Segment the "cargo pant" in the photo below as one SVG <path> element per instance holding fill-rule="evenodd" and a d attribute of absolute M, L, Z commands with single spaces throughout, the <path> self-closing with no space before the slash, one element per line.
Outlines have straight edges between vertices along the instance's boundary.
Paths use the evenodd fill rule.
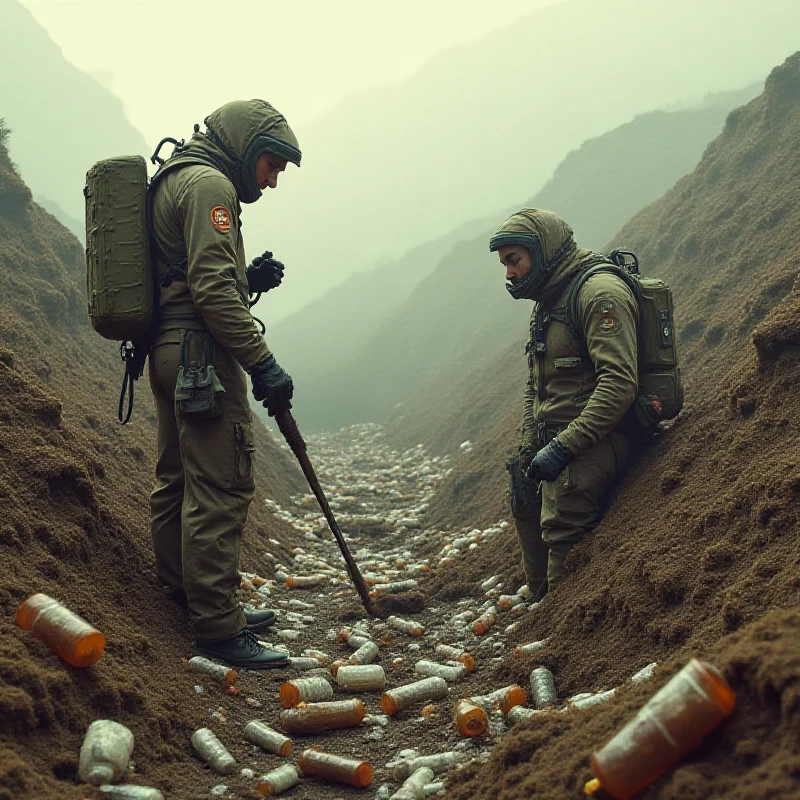
<path fill-rule="evenodd" d="M 150 518 L 158 581 L 164 586 L 184 588 L 198 639 L 211 640 L 233 637 L 247 625 L 235 595 L 240 582 L 239 557 L 243 529 L 254 492 L 252 469 L 253 433 L 246 375 L 239 365 L 219 346 L 214 347 L 214 362 L 218 376 L 225 390 L 222 415 L 215 419 L 189 422 L 178 418 L 174 397 L 185 330 L 162 330 L 150 351 L 149 376 L 155 402 L 157 421 L 157 447 L 156 484 L 150 498 Z"/>
<path fill-rule="evenodd" d="M 527 481 L 523 491 L 515 491 L 513 471 L 511 489 L 512 509 L 522 554 L 523 566 L 529 587 L 534 595 L 543 596 L 546 590 L 560 583 L 564 574 L 564 563 L 569 551 L 597 526 L 603 515 L 608 495 L 615 481 L 628 461 L 630 449 L 628 438 L 619 432 L 614 431 L 574 460 L 554 482 L 542 482 L 540 492 Z"/>

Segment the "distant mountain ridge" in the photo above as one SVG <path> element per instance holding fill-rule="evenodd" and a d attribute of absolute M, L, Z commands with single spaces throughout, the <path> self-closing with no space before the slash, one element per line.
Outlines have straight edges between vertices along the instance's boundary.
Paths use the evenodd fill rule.
<path fill-rule="evenodd" d="M 145 140 L 126 118 L 121 101 L 93 77 L 79 70 L 65 59 L 60 49 L 45 30 L 17 0 L 0 0 L 0 103 L 8 125 L 13 131 L 12 156 L 31 191 L 72 231 L 84 216 L 82 190 L 87 169 L 98 159 L 124 154 L 150 154 Z"/>
<path fill-rule="evenodd" d="M 463 402 L 465 420 L 476 421 L 479 413 L 463 376 L 476 374 L 484 363 L 487 376 L 494 374 L 494 363 L 507 349 L 526 335 L 529 304 L 511 301 L 504 288 L 503 273 L 496 256 L 488 253 L 488 236 L 506 214 L 500 210 L 493 219 L 470 227 L 410 295 L 370 336 L 362 351 L 342 352 L 334 330 L 325 351 L 330 354 L 331 369 L 310 374 L 298 369 L 297 410 L 301 418 L 311 427 L 334 428 L 360 420 L 383 420 L 392 415 L 398 436 L 448 451 L 482 427 L 437 424 Z M 682 111 L 649 113 L 584 144 L 565 159 L 542 191 L 522 205 L 549 208 L 562 214 L 573 226 L 580 244 L 600 250 L 631 216 L 658 197 L 695 166 L 707 144 L 721 131 L 728 111 L 757 94 L 760 86 L 719 96 L 709 107 Z M 292 369 L 292 352 L 287 341 L 278 356 Z"/>

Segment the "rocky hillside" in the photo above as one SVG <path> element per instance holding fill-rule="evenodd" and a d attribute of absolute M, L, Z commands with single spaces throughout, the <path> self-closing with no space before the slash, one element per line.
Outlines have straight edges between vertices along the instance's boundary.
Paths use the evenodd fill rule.
<path fill-rule="evenodd" d="M 800 263 L 796 254 L 800 216 L 800 52 L 772 72 L 761 96 L 732 114 L 694 172 L 623 228 L 617 239 L 635 248 L 650 271 L 674 285 L 687 389 L 687 408 L 671 428 L 641 449 L 600 528 L 570 555 L 568 579 L 519 625 L 519 641 L 550 639 L 535 661 L 553 669 L 560 695 L 617 686 L 646 661 L 667 662 L 663 678 L 692 653 L 716 661 L 738 691 L 738 715 L 686 762 L 641 796 L 648 798 L 792 798 L 797 793 L 797 693 L 800 686 L 800 653 L 796 631 L 800 592 L 798 573 L 800 406 L 795 386 L 800 378 Z M 566 800 L 589 778 L 587 755 L 611 736 L 643 699 L 628 691 L 616 702 L 589 715 L 556 715 L 539 726 L 525 722 L 493 754 L 486 768 L 452 789 L 454 798 L 517 798 L 519 791 Z M 494 426 L 456 466 L 437 498 L 428 522 L 477 525 L 483 515 L 496 520 L 505 507 L 503 457 L 515 444 L 515 413 Z M 475 587 L 479 578 L 509 569 L 508 541 L 433 578 L 443 595 L 457 582 Z M 530 658 L 500 665 L 497 679 L 524 681 L 534 663 Z"/>
<path fill-rule="evenodd" d="M 0 142 L 0 508 L 0 573 L 4 576 L 0 593 L 0 799 L 13 800 L 30 797 L 85 798 L 85 793 L 72 785 L 84 729 L 93 718 L 111 715 L 129 725 L 137 736 L 143 775 L 151 762 L 183 756 L 188 749 L 186 734 L 202 712 L 191 681 L 179 667 L 181 657 L 190 655 L 191 632 L 186 621 L 162 596 L 155 583 L 149 540 L 147 506 L 154 465 L 154 417 L 145 379 L 138 384 L 134 419 L 123 429 L 115 420 L 121 370 L 115 344 L 102 339 L 90 329 L 86 312 L 84 252 L 77 239 L 31 200 L 31 192 L 12 166 L 5 146 Z M 13 626 L 14 613 L 20 601 L 37 590 L 54 595 L 102 629 L 108 638 L 107 654 L 90 674 L 64 667 L 43 646 Z M 299 490 L 301 477 L 264 429 L 258 430 L 258 494 L 248 524 L 244 567 L 259 564 L 266 549 L 282 552 L 282 546 L 267 542 L 268 538 L 289 544 L 298 539 L 292 528 L 266 514 L 264 498 L 287 504 L 289 492 Z"/>
<path fill-rule="evenodd" d="M 504 288 L 502 268 L 488 250 L 489 233 L 515 208 L 499 209 L 495 217 L 466 226 L 446 238 L 447 253 L 436 262 L 428 261 L 428 273 L 405 302 L 388 305 L 393 298 L 378 297 L 377 306 L 386 310 L 377 327 L 367 312 L 374 296 L 371 283 L 351 287 L 354 298 L 363 301 L 359 306 L 347 303 L 339 320 L 337 296 L 327 297 L 325 335 L 315 337 L 318 357 L 294 363 L 294 341 L 301 345 L 316 332 L 320 315 L 299 313 L 277 327 L 282 332 L 280 358 L 290 365 L 298 386 L 297 411 L 312 427 L 333 428 L 360 420 L 382 420 L 393 413 L 394 434 L 405 446 L 421 442 L 445 452 L 483 431 L 494 413 L 475 401 L 486 387 L 472 384 L 480 366 L 497 379 L 496 359 L 526 334 L 527 305 L 510 301 Z M 582 145 L 565 159 L 547 185 L 526 204 L 558 210 L 572 223 L 582 244 L 601 249 L 628 219 L 658 197 L 695 166 L 707 144 L 722 130 L 727 113 L 759 92 L 757 88 L 717 96 L 704 107 L 689 110 L 649 113 Z M 394 276 L 407 270 L 409 262 L 423 260 L 431 255 L 430 249 L 384 267 L 380 273 Z M 360 340 L 340 333 L 363 320 Z M 463 409 L 463 419 L 452 426 L 451 410 Z"/>

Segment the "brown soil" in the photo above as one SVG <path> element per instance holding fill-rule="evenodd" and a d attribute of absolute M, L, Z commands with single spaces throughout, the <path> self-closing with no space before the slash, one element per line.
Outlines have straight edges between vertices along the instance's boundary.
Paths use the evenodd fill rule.
<path fill-rule="evenodd" d="M 698 168 L 657 203 L 637 216 L 615 240 L 637 251 L 647 272 L 665 277 L 675 291 L 687 391 L 686 411 L 659 437 L 641 447 L 600 528 L 570 555 L 568 579 L 522 622 L 512 638 L 520 642 L 551 638 L 537 661 L 551 668 L 564 695 L 616 686 L 649 661 L 669 662 L 668 672 L 694 653 L 722 665 L 740 693 L 740 706 L 733 720 L 690 760 L 643 796 L 656 798 L 800 797 L 800 766 L 796 728 L 800 650 L 795 609 L 800 607 L 800 545 L 798 541 L 800 441 L 800 285 L 795 245 L 800 218 L 800 57 L 797 53 L 769 77 L 764 95 L 731 115 L 722 136 L 710 145 Z M 453 790 L 454 797 L 573 796 L 588 776 L 587 755 L 617 728 L 648 693 L 636 688 L 607 709 L 582 716 L 569 714 L 513 732 L 493 754 L 487 770 Z M 515 409 L 456 464 L 431 507 L 428 522 L 456 527 L 488 520 L 506 517 L 504 457 L 515 448 L 519 412 Z M 474 594 L 479 580 L 512 568 L 498 541 L 433 581 L 441 596 L 450 580 L 463 581 Z M 532 661 L 506 661 L 496 671 L 497 680 L 526 680 Z M 510 551 L 513 534 L 510 527 L 505 543 Z"/>

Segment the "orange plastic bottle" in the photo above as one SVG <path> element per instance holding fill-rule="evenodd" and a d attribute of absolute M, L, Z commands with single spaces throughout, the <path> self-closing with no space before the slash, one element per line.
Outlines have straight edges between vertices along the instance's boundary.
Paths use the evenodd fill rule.
<path fill-rule="evenodd" d="M 457 730 L 460 736 L 469 738 L 478 736 L 486 732 L 489 727 L 489 721 L 486 711 L 468 700 L 463 699 L 456 704 L 454 711 L 454 718 Z"/>
<path fill-rule="evenodd" d="M 349 699 L 351 700 L 314 703 L 285 710 L 280 715 L 280 724 L 287 733 L 294 734 L 312 734 L 324 731 L 359 726 L 363 720 L 366 713 L 366 707 L 360 699 Z"/>
<path fill-rule="evenodd" d="M 301 755 L 298 762 L 299 769 L 305 775 L 321 777 L 327 780 L 348 784 L 358 788 L 364 788 L 371 783 L 373 770 L 369 762 L 350 759 L 312 749 L 306 749 Z"/>
<path fill-rule="evenodd" d="M 719 671 L 710 664 L 693 659 L 649 700 L 633 719 L 603 747 L 591 756 L 593 770 L 603 789 L 618 800 L 628 800 L 670 768 L 687 753 L 699 744 L 702 739 L 732 713 L 736 703 L 735 695 Z"/>
<path fill-rule="evenodd" d="M 19 627 L 30 632 L 66 662 L 76 667 L 87 667 L 97 662 L 105 649 L 106 641 L 104 635 L 79 616 L 48 595 L 39 593 L 28 597 L 19 607 L 16 614 L 16 621 Z"/>

